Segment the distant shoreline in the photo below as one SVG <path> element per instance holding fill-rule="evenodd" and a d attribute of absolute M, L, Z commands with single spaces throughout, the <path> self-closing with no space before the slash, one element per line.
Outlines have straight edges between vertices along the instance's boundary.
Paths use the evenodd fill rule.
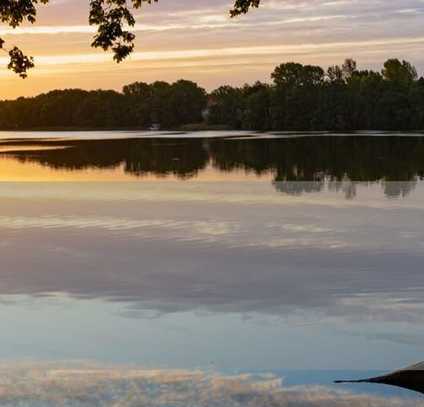
<path fill-rule="evenodd" d="M 173 83 L 158 81 L 151 83 L 135 82 L 123 87 L 122 92 L 107 90 L 86 91 L 81 89 L 54 90 L 34 97 L 21 98 L 11 101 L 0 101 L 0 129 L 8 131 L 144 131 L 148 130 L 177 131 L 203 131 L 226 130 L 263 131 L 322 131 L 345 132 L 378 129 L 384 131 L 411 131 L 424 128 L 424 77 L 418 77 L 415 67 L 407 61 L 392 58 L 385 62 L 381 71 L 360 70 L 353 59 L 348 59 L 341 65 L 330 66 L 325 72 L 322 67 L 291 62 L 279 64 L 270 75 L 274 83 L 257 82 L 239 87 L 224 85 L 208 93 L 193 81 L 181 79 Z"/>
<path fill-rule="evenodd" d="M 21 132 L 46 131 L 50 132 L 63 131 L 76 131 L 80 132 L 93 131 L 148 131 L 150 130 L 145 128 L 131 127 L 104 127 L 106 128 L 98 127 L 83 127 L 75 126 L 70 127 L 63 126 L 59 127 L 40 127 L 18 128 L 0 128 L 0 131 Z"/>
<path fill-rule="evenodd" d="M 424 138 L 424 129 L 412 129 L 408 130 L 396 129 L 369 129 L 343 130 L 335 131 L 330 129 L 326 130 L 267 130 L 245 129 L 241 129 L 219 126 L 196 126 L 191 127 L 189 126 L 184 126 L 177 128 L 165 128 L 157 130 L 151 130 L 146 128 L 128 127 L 112 127 L 108 128 L 98 127 L 40 127 L 16 129 L 17 128 L 0 128 L 0 132 L 17 132 L 21 133 L 38 132 L 96 132 L 103 131 L 139 132 L 143 132 L 155 134 L 163 132 L 187 133 L 194 132 L 219 131 L 244 132 L 251 132 L 255 134 L 271 134 L 275 135 L 282 134 L 296 134 L 300 133 L 305 134 L 324 134 L 328 133 L 335 134 L 347 134 L 355 136 L 361 135 L 366 136 L 373 135 L 367 133 L 375 133 L 390 134 L 400 132 L 404 134 L 412 134 L 421 133 Z"/>
<path fill-rule="evenodd" d="M 233 129 L 227 126 L 200 124 L 196 123 L 173 128 L 162 128 L 158 130 L 150 130 L 149 128 L 137 127 L 94 127 L 74 126 L 44 127 L 13 128 L 0 128 L 0 131 L 19 132 L 26 132 L 41 131 L 52 132 L 73 131 L 77 132 L 96 131 L 141 131 L 146 132 L 150 131 L 155 132 L 160 131 L 192 132 L 199 131 L 232 131 L 238 129 Z M 252 129 L 251 131 L 256 131 Z"/>

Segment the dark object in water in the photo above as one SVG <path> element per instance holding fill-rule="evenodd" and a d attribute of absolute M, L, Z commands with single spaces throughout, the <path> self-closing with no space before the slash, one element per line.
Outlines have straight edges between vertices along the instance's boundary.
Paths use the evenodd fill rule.
<path fill-rule="evenodd" d="M 400 370 L 395 371 L 386 375 L 366 379 L 356 380 L 338 380 L 334 383 L 374 383 L 390 385 L 398 387 L 404 388 L 418 392 L 424 394 L 424 361 Z"/>

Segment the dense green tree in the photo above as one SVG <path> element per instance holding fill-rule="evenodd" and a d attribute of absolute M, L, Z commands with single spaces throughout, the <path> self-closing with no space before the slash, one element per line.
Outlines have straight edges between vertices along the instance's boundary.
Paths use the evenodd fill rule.
<path fill-rule="evenodd" d="M 124 95 L 134 97 L 146 99 L 150 98 L 152 93 L 151 88 L 148 83 L 142 82 L 134 82 L 134 83 L 127 85 L 123 86 L 123 91 Z"/>
<path fill-rule="evenodd" d="M 409 93 L 409 97 L 411 108 L 411 128 L 416 129 L 424 129 L 424 79 L 421 78 L 415 82 L 411 88 Z"/>
<path fill-rule="evenodd" d="M 148 84 L 143 82 L 135 82 L 123 87 L 123 93 L 126 97 L 127 103 L 127 108 L 130 114 L 131 120 L 130 126 L 145 128 L 151 125 L 151 110 L 153 95 L 152 87 Z"/>
<path fill-rule="evenodd" d="M 293 88 L 305 86 L 316 86 L 321 84 L 324 79 L 324 72 L 322 68 L 318 66 L 306 65 L 291 62 L 289 63 L 285 63 L 277 66 L 271 76 L 274 82 L 278 86 L 284 86 L 289 88 Z"/>
<path fill-rule="evenodd" d="M 239 88 L 234 88 L 230 86 L 222 86 L 210 93 L 210 99 L 211 103 L 209 115 L 209 121 L 211 124 L 224 125 L 237 129 L 241 128 L 244 105 L 243 91 Z"/>
<path fill-rule="evenodd" d="M 360 71 L 357 71 L 352 77 L 347 88 L 348 94 L 352 102 L 350 113 L 352 120 L 352 125 L 351 129 L 378 129 L 376 122 L 376 107 L 386 87 L 383 77 L 377 72 L 364 70 Z"/>
<path fill-rule="evenodd" d="M 184 80 L 180 80 L 172 84 L 172 85 L 169 103 L 169 107 L 172 112 L 174 112 L 174 116 L 172 125 L 176 126 L 176 125 L 192 123 L 197 123 L 202 121 L 202 112 L 206 105 L 207 100 L 206 95 L 206 91 L 198 86 L 197 84 L 191 81 Z"/>
<path fill-rule="evenodd" d="M 122 93 L 111 91 L 87 91 L 76 89 L 61 90 L 54 91 L 31 98 L 20 98 L 14 101 L 6 101 L 0 102 L 0 128 L 17 129 L 42 128 L 64 128 L 68 127 L 81 128 L 147 128 L 153 123 L 157 123 L 166 128 L 177 127 L 184 124 L 201 122 L 201 115 L 206 103 L 206 92 L 195 83 L 188 81 L 181 80 L 171 84 L 164 82 L 156 82 L 149 84 L 138 82 L 125 86 Z"/>
<path fill-rule="evenodd" d="M 388 81 L 401 86 L 409 86 L 413 81 L 417 79 L 417 72 L 415 68 L 408 62 L 403 60 L 402 62 L 397 59 L 389 59 L 384 63 L 384 67 L 382 71 L 383 78 Z"/>
<path fill-rule="evenodd" d="M 242 90 L 245 101 L 244 108 L 244 113 L 242 119 L 242 128 L 262 131 L 270 128 L 270 89 L 269 85 L 259 82 L 257 82 L 252 86 L 245 85 Z"/>
<path fill-rule="evenodd" d="M 409 101 L 408 95 L 403 93 L 389 90 L 383 93 L 377 102 L 375 114 L 375 128 L 383 130 L 397 129 L 398 130 L 411 130 L 411 116 L 412 110 Z"/>
<path fill-rule="evenodd" d="M 324 82 L 325 75 L 321 67 L 290 62 L 282 64 L 276 67 L 271 76 L 277 89 L 272 104 L 272 116 L 271 123 L 276 123 L 278 126 L 272 125 L 272 129 L 304 129 L 308 130 L 312 129 L 314 112 L 316 110 L 319 97 L 319 92 Z"/>
<path fill-rule="evenodd" d="M 337 65 L 334 65 L 327 68 L 327 77 L 330 83 L 340 83 L 344 82 L 343 71 L 341 67 Z"/>
<path fill-rule="evenodd" d="M 342 65 L 342 71 L 343 79 L 348 82 L 357 71 L 357 65 L 356 61 L 350 58 L 347 58 Z"/>
<path fill-rule="evenodd" d="M 271 76 L 275 85 L 267 88 L 268 98 L 261 94 L 262 105 L 260 108 L 257 100 L 259 96 L 250 100 L 250 94 L 244 94 L 242 100 L 238 100 L 238 104 L 243 112 L 242 128 L 281 130 L 335 130 L 380 129 L 422 129 L 424 125 L 424 79 L 416 80 L 416 69 L 407 61 L 390 60 L 386 62 L 382 73 L 366 70 L 358 70 L 356 62 L 348 58 L 343 64 L 329 67 L 326 76 L 320 67 L 310 66 L 292 62 L 282 64 L 276 67 Z M 227 110 L 223 103 L 215 107 L 216 111 Z M 233 90 L 226 88 L 227 95 Z M 259 117 L 264 117 L 260 122 Z"/>
<path fill-rule="evenodd" d="M 343 64 L 329 67 L 325 76 L 323 68 L 290 62 L 277 66 L 272 74 L 273 84 L 267 84 L 259 82 L 241 87 L 222 86 L 208 94 L 194 82 L 183 80 L 172 83 L 157 81 L 151 84 L 135 82 L 124 87 L 122 93 L 111 91 L 86 91 L 75 89 L 51 92 L 34 97 L 0 102 L 0 129 L 26 129 L 42 127 L 125 128 L 147 128 L 156 122 L 163 128 L 176 128 L 188 124 L 200 123 L 206 111 L 208 124 L 224 128 L 280 131 L 291 130 L 326 130 L 341 131 L 364 130 L 418 130 L 424 128 L 424 78 L 417 79 L 415 69 L 409 62 L 392 59 L 385 63 L 382 73 L 369 70 L 358 70 L 354 60 L 346 60 Z"/>

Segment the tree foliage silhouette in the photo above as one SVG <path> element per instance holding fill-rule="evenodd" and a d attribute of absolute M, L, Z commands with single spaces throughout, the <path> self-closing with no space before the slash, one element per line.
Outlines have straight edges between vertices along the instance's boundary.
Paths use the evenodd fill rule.
<path fill-rule="evenodd" d="M 271 75 L 273 83 L 258 82 L 240 87 L 222 86 L 209 93 L 192 81 L 180 80 L 172 84 L 162 81 L 157 81 L 151 84 L 136 82 L 124 86 L 123 92 L 100 90 L 90 92 L 77 89 L 58 90 L 32 97 L 0 102 L 0 130 L 17 130 L 65 128 L 96 129 L 148 128 L 154 124 L 159 124 L 162 129 L 177 129 L 195 124 L 200 128 L 257 130 L 262 131 L 306 131 L 405 130 L 424 130 L 424 78 L 417 78 L 416 70 L 409 62 L 392 59 L 386 61 L 381 72 L 358 69 L 354 60 L 348 59 L 342 64 L 329 67 L 326 73 L 321 67 L 290 62 L 278 65 Z"/>
<path fill-rule="evenodd" d="M 98 27 L 91 45 L 97 48 L 101 48 L 106 51 L 111 50 L 113 54 L 113 59 L 118 63 L 125 59 L 134 49 L 135 34 L 128 27 L 133 27 L 135 23 L 134 10 L 138 9 L 144 4 L 151 4 L 159 0 L 89 0 L 89 24 Z M 25 22 L 35 23 L 37 15 L 37 7 L 41 4 L 47 4 L 50 0 L 0 0 L 0 21 L 14 28 Z M 16 45 L 9 49 L 5 48 L 5 41 L 0 37 L 0 48 L 9 53 L 10 61 L 7 67 L 23 78 L 27 78 L 28 70 L 34 67 L 33 57 L 26 56 Z M 258 7 L 260 0 L 236 0 L 233 9 L 229 11 L 232 17 L 248 11 L 250 7 Z"/>

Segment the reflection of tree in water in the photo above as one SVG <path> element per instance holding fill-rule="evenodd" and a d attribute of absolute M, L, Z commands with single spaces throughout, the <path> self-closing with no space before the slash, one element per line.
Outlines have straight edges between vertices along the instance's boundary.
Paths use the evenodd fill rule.
<path fill-rule="evenodd" d="M 369 136 L 320 136 L 285 139 L 265 140 L 246 140 L 238 143 L 234 141 L 218 145 L 214 152 L 214 162 L 217 168 L 227 170 L 242 169 L 259 174 L 271 170 L 274 174 L 273 184 L 278 191 L 293 195 L 322 191 L 325 187 L 332 191 L 343 192 L 347 199 L 355 198 L 358 183 L 381 182 L 386 195 L 390 197 L 405 196 L 415 188 L 417 181 L 424 177 L 424 139 L 419 137 Z"/>
<path fill-rule="evenodd" d="M 323 176 L 322 179 L 315 181 L 279 181 L 281 182 L 274 181 L 273 184 L 278 191 L 291 195 L 299 196 L 305 193 L 321 192 L 326 189 L 336 192 L 341 192 L 345 195 L 346 199 L 352 199 L 356 197 L 357 187 L 358 182 L 352 181 L 348 179 L 345 179 L 341 181 L 336 180 L 332 180 Z"/>
<path fill-rule="evenodd" d="M 144 139 L 72 141 L 66 141 L 67 149 L 28 151 L 19 151 L 19 145 L 25 144 L 11 141 L 2 144 L 16 145 L 16 152 L 10 153 L 22 162 L 33 161 L 54 169 L 82 170 L 90 168 L 114 168 L 122 165 L 125 171 L 138 177 L 150 175 L 163 176 L 176 176 L 183 179 L 194 177 L 209 165 L 222 172 L 229 172 L 240 170 L 258 175 L 272 173 L 274 177 L 273 183 L 276 189 L 285 193 L 298 195 L 304 193 L 317 192 L 327 187 L 330 191 L 342 191 L 347 198 L 354 198 L 358 182 L 381 182 L 385 194 L 390 197 L 405 196 L 415 188 L 417 181 L 424 177 L 424 137 L 368 136 L 317 136 L 312 137 L 269 139 L 254 138 L 241 140 L 233 139 L 162 139 L 154 138 Z M 61 146 L 65 142 L 56 140 L 28 140 L 28 144 L 38 144 L 42 147 Z"/>
<path fill-rule="evenodd" d="M 184 141 L 180 140 L 150 139 L 127 139 L 125 140 L 94 140 L 82 141 L 78 140 L 62 142 L 54 141 L 44 141 L 40 146 L 51 146 L 65 144 L 69 148 L 54 150 L 24 151 L 14 151 L 13 155 L 23 162 L 30 161 L 55 169 L 65 169 L 73 171 L 92 169 L 107 169 L 116 168 L 122 165 L 125 172 L 138 177 L 153 175 L 161 177 L 174 176 L 184 179 L 196 176 L 202 170 L 207 166 L 209 158 L 202 139 L 195 139 Z M 35 144 L 30 140 L 29 144 Z"/>
<path fill-rule="evenodd" d="M 346 198 L 348 199 L 352 199 L 356 196 L 357 186 L 357 182 L 349 180 L 350 179 L 344 179 L 346 180 L 338 181 L 331 181 L 328 183 L 328 187 L 330 191 L 343 192 Z"/>
<path fill-rule="evenodd" d="M 325 181 L 306 181 L 302 182 L 290 181 L 284 181 L 282 182 L 274 181 L 273 184 L 275 188 L 279 191 L 287 194 L 292 195 L 298 196 L 304 193 L 319 192 L 323 190 L 325 185 Z"/>
<path fill-rule="evenodd" d="M 209 159 L 207 151 L 204 147 L 202 140 L 194 139 L 183 143 L 182 142 L 149 140 L 149 143 L 138 143 L 128 148 L 126 154 L 122 159 L 125 171 L 136 176 L 143 176 L 150 174 L 161 176 L 165 176 L 174 175 L 183 179 L 194 177 L 207 166 Z"/>
<path fill-rule="evenodd" d="M 298 182 L 294 181 L 276 182 L 274 180 L 273 184 L 278 191 L 285 193 L 289 195 L 299 196 L 305 193 L 321 192 L 325 190 L 343 193 L 346 199 L 353 199 L 356 197 L 358 184 L 364 185 L 364 182 L 352 181 L 348 180 L 342 181 L 334 181 L 326 179 L 322 181 Z M 394 198 L 405 197 L 411 193 L 416 187 L 418 180 L 416 179 L 413 181 L 383 181 L 381 182 L 385 195 L 390 198 Z"/>

